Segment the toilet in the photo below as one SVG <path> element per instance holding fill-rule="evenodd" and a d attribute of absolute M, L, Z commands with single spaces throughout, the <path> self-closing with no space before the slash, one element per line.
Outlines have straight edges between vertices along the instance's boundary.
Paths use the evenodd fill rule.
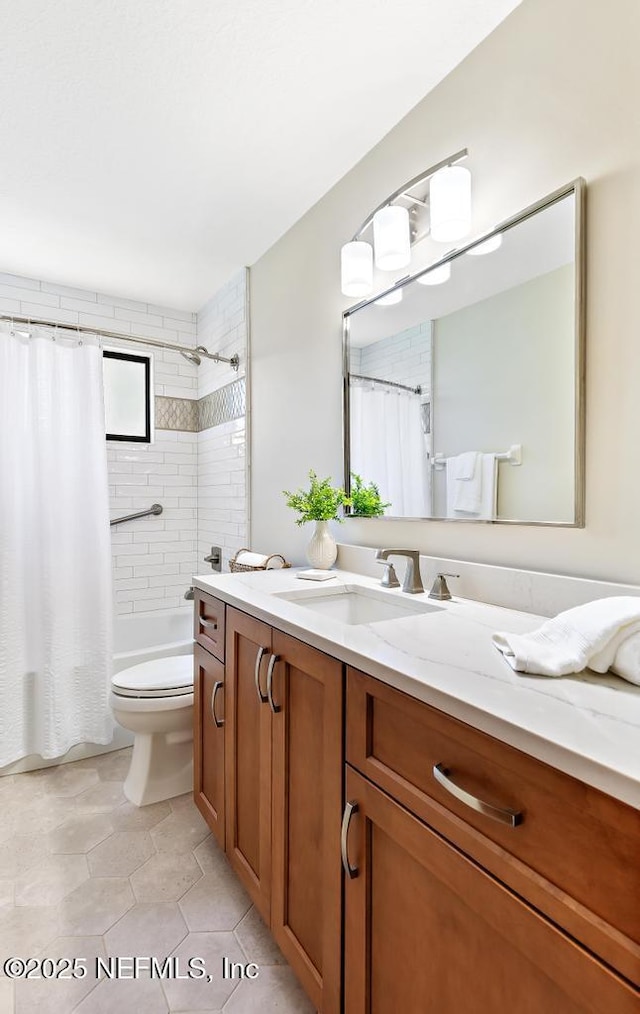
<path fill-rule="evenodd" d="M 117 723 L 134 734 L 132 760 L 123 788 L 127 798 L 137 806 L 144 806 L 192 791 L 193 776 L 193 654 L 167 656 L 135 665 L 118 672 L 111 680 L 110 705 Z"/>

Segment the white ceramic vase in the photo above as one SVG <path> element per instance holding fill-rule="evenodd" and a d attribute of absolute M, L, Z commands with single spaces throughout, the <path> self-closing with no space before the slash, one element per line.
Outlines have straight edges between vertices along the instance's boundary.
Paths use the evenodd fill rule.
<path fill-rule="evenodd" d="M 307 547 L 307 559 L 313 568 L 327 570 L 333 565 L 337 557 L 337 548 L 335 540 L 329 529 L 329 521 L 315 521 L 315 531 Z"/>

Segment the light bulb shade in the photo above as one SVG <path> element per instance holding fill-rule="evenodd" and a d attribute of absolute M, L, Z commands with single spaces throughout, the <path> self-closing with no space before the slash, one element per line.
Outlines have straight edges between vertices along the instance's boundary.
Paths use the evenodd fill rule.
<path fill-rule="evenodd" d="M 417 278 L 417 282 L 423 285 L 437 285 L 448 281 L 451 276 L 451 264 L 448 262 L 432 269 L 427 273 Z"/>
<path fill-rule="evenodd" d="M 341 250 L 341 287 L 343 295 L 355 297 L 364 297 L 372 291 L 373 285 L 373 250 L 369 243 L 361 241 L 353 241 L 344 245 Z"/>
<path fill-rule="evenodd" d="M 461 166 L 447 166 L 436 172 L 430 181 L 430 199 L 431 239 L 440 242 L 447 242 L 460 239 L 469 234 L 471 227 L 471 175 L 469 170 Z"/>
<path fill-rule="evenodd" d="M 497 233 L 488 239 L 472 248 L 467 251 L 470 255 L 479 256 L 495 251 L 502 245 L 502 233 Z"/>
<path fill-rule="evenodd" d="M 376 265 L 380 270 L 391 271 L 408 266 L 411 260 L 409 212 L 406 208 L 395 205 L 388 205 L 377 212 L 373 219 L 373 225 L 375 260 Z"/>
<path fill-rule="evenodd" d="M 393 290 L 376 300 L 375 301 L 376 305 L 380 305 L 385 306 L 392 305 L 402 302 L 403 294 L 401 287 Z"/>

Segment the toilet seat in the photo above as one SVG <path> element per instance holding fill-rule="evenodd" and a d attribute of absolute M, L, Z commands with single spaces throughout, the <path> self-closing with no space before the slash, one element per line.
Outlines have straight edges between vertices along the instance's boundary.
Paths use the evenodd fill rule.
<path fill-rule="evenodd" d="M 193 693 L 193 654 L 167 656 L 135 665 L 121 671 L 113 676 L 111 682 L 113 694 L 118 697 L 145 699 L 173 698 Z"/>

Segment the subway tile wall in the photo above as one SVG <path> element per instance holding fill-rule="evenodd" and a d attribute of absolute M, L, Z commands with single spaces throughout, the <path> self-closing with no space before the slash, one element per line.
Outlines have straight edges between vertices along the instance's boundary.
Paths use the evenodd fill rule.
<path fill-rule="evenodd" d="M 249 510 L 248 504 L 247 418 L 246 414 L 210 427 L 198 433 L 198 521 L 197 544 L 198 572 L 207 574 L 209 566 L 203 560 L 214 544 L 222 548 L 223 570 L 228 570 L 228 562 L 238 549 L 248 545 Z M 206 303 L 197 316 L 198 343 L 229 358 L 235 354 L 240 356 L 239 372 L 235 372 L 230 366 L 203 360 L 198 373 L 198 396 L 201 400 L 214 391 L 226 386 L 247 375 L 248 339 L 248 271 L 244 269 L 238 273 Z"/>
<path fill-rule="evenodd" d="M 115 606 L 117 614 L 189 606 L 183 596 L 196 569 L 197 509 L 197 433 L 157 430 L 154 444 L 108 442 L 108 462 L 111 517 L 115 517 L 161 502 L 164 514 L 137 520 L 112 529 L 112 548 Z M 0 312 L 104 328 L 125 335 L 130 333 L 190 346 L 197 344 L 197 321 L 194 313 L 12 275 L 0 274 Z M 151 350 L 156 396 L 196 399 L 198 395 L 197 367 L 172 350 Z M 131 350 L 143 351 L 143 346 L 130 345 Z M 127 348 L 123 341 L 112 347 Z"/>
<path fill-rule="evenodd" d="M 426 321 L 360 349 L 354 349 L 351 357 L 350 368 L 352 372 L 414 386 L 421 385 L 423 394 L 428 396 L 431 390 L 432 348 L 430 321 Z"/>
<path fill-rule="evenodd" d="M 118 614 L 191 606 L 183 597 L 193 574 L 209 571 L 203 559 L 213 545 L 222 546 L 225 571 L 230 557 L 248 541 L 248 512 L 246 462 L 246 419 L 242 416 L 198 432 L 157 429 L 153 445 L 122 442 L 108 443 L 108 459 L 111 517 L 127 514 L 160 501 L 164 508 L 163 514 L 133 521 L 112 530 L 115 609 Z M 200 344 L 227 357 L 240 355 L 240 371 L 203 359 L 199 368 L 171 350 L 152 350 L 155 395 L 163 399 L 159 406 L 172 411 L 169 399 L 199 399 L 246 376 L 248 337 L 247 300 L 247 270 L 240 271 L 208 302 L 198 314 L 0 272 L 0 312 L 97 327 L 123 334 L 134 334 L 191 346 Z M 127 348 L 124 342 L 114 342 L 114 347 Z"/>

